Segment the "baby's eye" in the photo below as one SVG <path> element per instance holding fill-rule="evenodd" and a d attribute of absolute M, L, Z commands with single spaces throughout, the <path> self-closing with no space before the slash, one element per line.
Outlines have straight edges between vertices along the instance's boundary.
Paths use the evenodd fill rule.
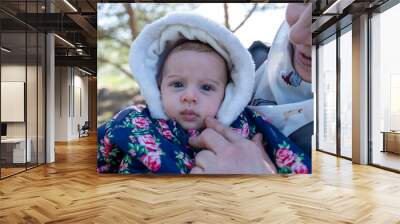
<path fill-rule="evenodd" d="M 208 84 L 203 84 L 201 87 L 201 89 L 206 91 L 210 91 L 214 90 L 213 86 Z"/>
<path fill-rule="evenodd" d="M 183 83 L 179 81 L 175 81 L 171 83 L 170 86 L 177 88 L 179 88 L 183 87 Z"/>

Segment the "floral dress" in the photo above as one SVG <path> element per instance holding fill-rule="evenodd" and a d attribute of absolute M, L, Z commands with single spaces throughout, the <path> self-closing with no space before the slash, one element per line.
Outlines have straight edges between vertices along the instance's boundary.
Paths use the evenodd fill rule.
<path fill-rule="evenodd" d="M 121 173 L 125 174 L 140 173 L 188 174 L 194 166 L 194 160 L 196 153 L 203 149 L 192 148 L 188 143 L 189 136 L 198 135 L 200 131 L 194 130 L 185 131 L 179 124 L 172 120 L 156 119 L 151 118 L 149 111 L 145 106 L 131 106 L 121 111 L 109 121 L 98 128 L 97 169 L 98 173 Z M 310 155 L 305 155 L 302 149 L 293 144 L 290 139 L 286 137 L 277 129 L 266 120 L 258 114 L 250 109 L 246 108 L 234 122 L 231 126 L 232 129 L 244 137 L 250 139 L 257 133 L 263 133 L 263 138 L 266 142 L 265 149 L 277 169 L 278 173 L 311 173 L 311 162 Z"/>

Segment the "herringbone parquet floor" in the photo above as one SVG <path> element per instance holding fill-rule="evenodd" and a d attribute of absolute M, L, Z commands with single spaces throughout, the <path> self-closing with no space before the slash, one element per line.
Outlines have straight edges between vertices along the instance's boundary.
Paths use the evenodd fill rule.
<path fill-rule="evenodd" d="M 302 175 L 288 177 L 272 176 L 188 176 L 182 177 L 166 176 L 98 175 L 95 170 L 96 156 L 95 136 L 67 144 L 56 144 L 56 163 L 40 167 L 0 181 L 0 223 L 374 223 L 400 223 L 400 175 L 368 166 L 353 165 L 351 162 L 318 152 L 313 152 L 313 175 L 309 176 Z"/>

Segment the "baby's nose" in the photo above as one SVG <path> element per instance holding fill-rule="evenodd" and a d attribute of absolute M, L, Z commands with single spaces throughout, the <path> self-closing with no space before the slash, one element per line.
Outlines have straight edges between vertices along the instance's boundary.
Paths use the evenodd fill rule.
<path fill-rule="evenodd" d="M 198 100 L 194 91 L 189 89 L 188 89 L 181 95 L 181 99 L 180 99 L 182 103 L 197 103 L 197 99 Z"/>

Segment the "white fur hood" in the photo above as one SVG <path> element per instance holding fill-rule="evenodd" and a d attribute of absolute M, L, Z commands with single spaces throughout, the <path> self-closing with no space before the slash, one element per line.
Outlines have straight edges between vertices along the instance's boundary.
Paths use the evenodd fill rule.
<path fill-rule="evenodd" d="M 249 52 L 243 46 L 235 35 L 223 26 L 202 16 L 190 13 L 174 13 L 166 16 L 146 26 L 132 44 L 130 50 L 129 61 L 132 72 L 141 89 L 141 93 L 145 99 L 149 108 L 152 117 L 157 118 L 168 119 L 163 109 L 159 90 L 157 84 L 156 77 L 158 70 L 158 62 L 160 56 L 166 47 L 180 39 L 196 40 L 207 43 L 215 49 L 227 62 L 230 69 L 231 81 L 226 87 L 224 100 L 221 105 L 217 114 L 217 119 L 225 125 L 230 125 L 239 115 L 244 109 L 250 100 L 252 96 L 255 79 L 254 63 Z"/>

